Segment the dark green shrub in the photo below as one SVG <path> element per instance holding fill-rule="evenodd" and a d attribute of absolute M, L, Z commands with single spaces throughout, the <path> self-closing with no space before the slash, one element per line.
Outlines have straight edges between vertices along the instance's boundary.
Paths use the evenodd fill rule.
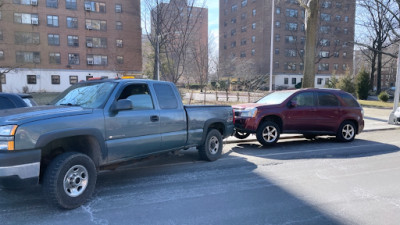
<path fill-rule="evenodd" d="M 389 95 L 384 91 L 382 92 L 378 95 L 379 100 L 383 102 L 387 102 L 389 99 Z"/>
<path fill-rule="evenodd" d="M 368 98 L 369 92 L 370 78 L 368 73 L 363 69 L 357 74 L 356 81 L 356 90 L 358 98 L 362 100 L 366 100 Z"/>

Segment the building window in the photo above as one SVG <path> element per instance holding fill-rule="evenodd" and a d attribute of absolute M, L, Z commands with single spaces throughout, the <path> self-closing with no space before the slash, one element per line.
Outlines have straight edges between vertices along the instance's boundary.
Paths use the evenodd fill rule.
<path fill-rule="evenodd" d="M 255 51 L 257 50 L 253 49 L 251 51 L 251 55 L 254 56 L 255 55 Z"/>
<path fill-rule="evenodd" d="M 31 3 L 31 0 L 13 0 L 13 3 L 15 4 L 28 5 L 32 5 L 30 4 L 34 5 L 35 4 Z M 37 1 L 36 2 L 37 4 Z"/>
<path fill-rule="evenodd" d="M 241 7 L 243 7 L 247 6 L 247 0 L 242 0 L 241 5 Z"/>
<path fill-rule="evenodd" d="M 256 23 L 254 23 L 253 22 L 252 27 L 253 30 L 256 29 Z"/>
<path fill-rule="evenodd" d="M 275 62 L 274 65 L 274 67 L 278 69 L 279 67 L 279 62 Z"/>
<path fill-rule="evenodd" d="M 0 40 L 3 40 L 3 33 L 0 29 Z"/>
<path fill-rule="evenodd" d="M 69 76 L 69 78 L 70 84 L 74 84 L 78 83 L 78 76 L 72 75 L 73 76 Z"/>
<path fill-rule="evenodd" d="M 122 56 L 117 56 L 117 63 L 119 64 L 123 64 L 124 62 L 124 57 Z"/>
<path fill-rule="evenodd" d="M 297 31 L 298 27 L 298 24 L 296 23 L 286 23 L 286 30 L 293 31 Z"/>
<path fill-rule="evenodd" d="M 344 30 L 343 28 L 344 34 L 348 34 L 349 32 L 348 33 L 348 28 L 344 28 Z"/>
<path fill-rule="evenodd" d="M 231 32 L 231 36 L 235 36 L 236 34 L 236 29 L 232 29 Z"/>
<path fill-rule="evenodd" d="M 247 26 L 242 26 L 241 28 L 241 32 L 246 32 L 247 30 Z M 225 35 L 224 36 L 225 38 Z"/>
<path fill-rule="evenodd" d="M 61 58 L 60 53 L 49 53 L 49 64 L 61 64 Z"/>
<path fill-rule="evenodd" d="M 67 28 L 78 28 L 78 18 L 72 17 L 67 17 Z"/>
<path fill-rule="evenodd" d="M 39 64 L 40 62 L 40 52 L 33 52 L 17 51 L 16 54 L 16 62 L 19 63 L 32 63 Z"/>
<path fill-rule="evenodd" d="M 327 51 L 320 51 L 319 56 L 321 58 L 329 58 L 329 53 L 331 52 Z"/>
<path fill-rule="evenodd" d="M 30 24 L 37 25 L 39 24 L 38 15 L 39 14 L 35 14 L 19 13 L 14 13 L 14 21 L 15 23 L 24 24 Z"/>
<path fill-rule="evenodd" d="M 86 39 L 86 47 L 91 48 L 107 48 L 107 38 L 88 37 Z"/>
<path fill-rule="evenodd" d="M 281 24 L 280 21 L 276 21 L 275 24 L 276 27 L 279 28 L 280 28 Z"/>
<path fill-rule="evenodd" d="M 299 68 L 302 72 L 304 69 L 304 63 L 299 63 Z"/>
<path fill-rule="evenodd" d="M 241 42 L 241 46 L 243 46 L 247 44 L 247 40 L 246 39 L 242 39 Z"/>
<path fill-rule="evenodd" d="M 284 84 L 287 85 L 289 84 L 289 78 L 284 78 Z"/>
<path fill-rule="evenodd" d="M 86 19 L 85 24 L 86 24 L 85 28 L 89 30 L 97 30 L 106 31 L 107 29 L 107 25 L 106 21 L 100 20 L 98 20 Z"/>
<path fill-rule="evenodd" d="M 68 56 L 68 64 L 71 65 L 79 65 L 79 63 L 80 65 L 79 54 L 73 53 L 69 53 Z"/>
<path fill-rule="evenodd" d="M 39 45 L 40 43 L 40 34 L 35 32 L 15 32 L 14 34 L 15 40 L 15 44 L 32 45 Z"/>
<path fill-rule="evenodd" d="M 292 82 L 290 83 L 295 84 L 297 83 L 296 78 L 292 78 Z"/>
<path fill-rule="evenodd" d="M 277 56 L 280 52 L 280 49 L 278 48 L 275 49 L 275 53 Z"/>
<path fill-rule="evenodd" d="M 36 75 L 27 75 L 27 83 L 30 84 L 37 84 L 37 82 Z"/>
<path fill-rule="evenodd" d="M 235 24 L 236 22 L 236 18 L 232 18 L 231 21 L 232 24 Z"/>
<path fill-rule="evenodd" d="M 344 20 L 346 23 L 349 22 L 349 17 L 347 16 L 345 16 Z"/>
<path fill-rule="evenodd" d="M 252 43 L 255 43 L 256 39 L 256 37 L 254 36 L 252 36 Z"/>
<path fill-rule="evenodd" d="M 285 37 L 285 43 L 293 44 L 294 43 L 297 41 L 297 36 L 288 35 L 286 36 Z"/>
<path fill-rule="evenodd" d="M 338 70 L 339 66 L 339 64 L 333 64 L 334 70 Z"/>
<path fill-rule="evenodd" d="M 108 58 L 107 56 L 99 55 L 87 55 L 87 64 L 90 65 L 107 65 L 108 63 Z"/>
<path fill-rule="evenodd" d="M 320 46 L 330 46 L 330 41 L 327 39 L 321 39 L 320 42 Z"/>
<path fill-rule="evenodd" d="M 106 5 L 107 4 L 98 2 L 92 1 L 85 1 L 84 6 L 84 10 L 87 11 L 102 13 L 105 13 L 106 11 Z"/>
<path fill-rule="evenodd" d="M 321 26 L 320 28 L 320 32 L 325 33 L 325 34 L 329 33 L 331 28 L 329 27 L 331 26 Z"/>
<path fill-rule="evenodd" d="M 256 9 L 253 9 L 252 12 L 252 16 L 256 16 Z"/>
<path fill-rule="evenodd" d="M 234 42 L 231 42 L 231 47 L 236 47 L 236 41 L 232 41 Z"/>
<path fill-rule="evenodd" d="M 58 20 L 58 16 L 50 15 L 48 15 L 47 18 L 47 26 L 54 27 L 58 27 L 59 25 Z"/>
<path fill-rule="evenodd" d="M 4 51 L 2 50 L 0 50 L 0 60 L 4 60 Z"/>
<path fill-rule="evenodd" d="M 289 17 L 293 17 L 297 18 L 298 16 L 298 10 L 294 9 L 286 9 L 286 16 Z"/>
<path fill-rule="evenodd" d="M 60 44 L 60 38 L 58 34 L 48 34 L 48 45 L 59 46 Z"/>
<path fill-rule="evenodd" d="M 319 64 L 318 65 L 318 70 L 321 71 L 329 71 L 329 64 L 327 63 L 321 63 Z"/>
<path fill-rule="evenodd" d="M 277 13 L 275 14 L 280 14 L 281 12 L 281 10 L 278 6 L 275 11 Z"/>
<path fill-rule="evenodd" d="M 242 13 L 241 15 L 241 19 L 244 20 L 247 18 L 247 13 Z"/>
<path fill-rule="evenodd" d="M 295 71 L 296 69 L 296 64 L 294 63 L 284 63 L 287 65 L 285 66 L 286 70 L 290 70 Z"/>
<path fill-rule="evenodd" d="M 60 84 L 60 75 L 51 75 L 51 83 L 54 84 Z"/>
<path fill-rule="evenodd" d="M 329 22 L 331 19 L 331 15 L 325 13 L 321 13 L 320 16 L 322 21 L 324 21 Z"/>
<path fill-rule="evenodd" d="M 120 4 L 115 4 L 115 13 L 122 13 L 122 5 Z"/>
<path fill-rule="evenodd" d="M 79 37 L 77 36 L 67 36 L 67 38 L 68 46 L 77 47 L 79 47 Z"/>
<path fill-rule="evenodd" d="M 2 84 L 6 84 L 6 74 L 1 74 L 0 79 L 0 83 Z"/>
<path fill-rule="evenodd" d="M 242 58 L 245 58 L 246 56 L 246 54 L 243 50 L 240 54 L 241 59 Z"/>
<path fill-rule="evenodd" d="M 318 85 L 322 85 L 322 80 L 324 79 L 320 78 L 317 78 L 317 83 Z"/>
<path fill-rule="evenodd" d="M 58 0 L 46 0 L 46 7 L 51 8 L 58 8 Z"/>
<path fill-rule="evenodd" d="M 66 0 L 66 9 L 71 9 L 76 10 L 77 8 L 77 0 Z"/>
<path fill-rule="evenodd" d="M 238 8 L 236 4 L 234 4 L 233 6 L 232 4 L 231 10 L 232 12 L 236 12 Z"/>
<path fill-rule="evenodd" d="M 289 57 L 296 57 L 297 55 L 297 51 L 294 49 L 287 49 L 286 52 L 286 56 Z"/>
<path fill-rule="evenodd" d="M 123 40 L 116 40 L 116 46 L 120 48 L 124 47 L 123 46 Z"/>
<path fill-rule="evenodd" d="M 280 36 L 281 35 L 277 34 L 275 36 L 275 41 L 278 42 L 280 41 Z"/>
<path fill-rule="evenodd" d="M 343 52 L 343 58 L 346 58 L 347 56 L 347 52 Z"/>
<path fill-rule="evenodd" d="M 331 8 L 332 3 L 329 1 L 324 1 L 323 3 L 322 1 L 321 7 L 324 8 Z"/>

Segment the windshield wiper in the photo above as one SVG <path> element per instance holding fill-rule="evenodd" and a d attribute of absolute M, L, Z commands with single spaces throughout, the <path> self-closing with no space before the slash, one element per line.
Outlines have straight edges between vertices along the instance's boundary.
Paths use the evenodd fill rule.
<path fill-rule="evenodd" d="M 69 103 L 64 103 L 59 105 L 64 106 L 79 106 L 81 105 Z"/>

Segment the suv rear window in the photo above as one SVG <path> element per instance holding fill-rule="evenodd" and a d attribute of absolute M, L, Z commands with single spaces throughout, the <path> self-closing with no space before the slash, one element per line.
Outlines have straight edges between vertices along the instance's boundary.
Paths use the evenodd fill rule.
<path fill-rule="evenodd" d="M 318 96 L 318 105 L 324 107 L 335 107 L 339 106 L 339 102 L 337 98 L 334 94 L 323 92 L 317 92 Z"/>
<path fill-rule="evenodd" d="M 348 107 L 359 107 L 359 105 L 355 98 L 351 95 L 346 93 L 342 93 L 338 95 L 340 96 L 340 97 Z"/>

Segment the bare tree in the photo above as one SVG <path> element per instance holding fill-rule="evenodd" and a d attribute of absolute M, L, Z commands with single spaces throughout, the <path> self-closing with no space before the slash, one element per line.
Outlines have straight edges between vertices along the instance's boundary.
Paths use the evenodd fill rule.
<path fill-rule="evenodd" d="M 314 87 L 315 83 L 315 57 L 317 38 L 317 33 L 319 9 L 319 0 L 297 0 L 301 6 L 305 9 L 305 31 L 306 35 L 305 46 L 304 75 L 302 85 L 303 88 Z"/>
<path fill-rule="evenodd" d="M 361 24 L 367 31 L 367 43 L 356 42 L 359 45 L 365 47 L 373 53 L 369 54 L 371 61 L 371 75 L 370 73 L 371 82 L 373 84 L 375 71 L 376 71 L 377 81 L 377 93 L 381 93 L 381 78 L 383 58 L 384 50 L 391 46 L 394 43 L 390 41 L 393 32 L 391 32 L 393 27 L 398 26 L 394 24 L 396 20 L 394 15 L 390 13 L 387 7 L 383 7 L 383 5 L 393 5 L 393 0 L 363 0 L 359 2 L 359 5 L 365 13 L 364 19 L 361 19 Z"/>
<path fill-rule="evenodd" d="M 189 1 L 185 0 L 172 0 L 168 3 L 164 0 L 144 0 L 145 10 L 146 14 L 141 17 L 144 19 L 144 28 L 146 32 L 155 53 L 154 62 L 154 78 L 156 77 L 157 65 L 159 65 L 159 55 L 163 54 L 166 61 L 167 70 L 160 68 L 164 79 L 172 82 L 177 83 L 185 71 L 189 57 L 188 55 L 190 51 L 189 47 L 193 44 L 196 29 L 203 18 L 203 12 L 205 4 L 205 0 L 193 0 Z"/>

